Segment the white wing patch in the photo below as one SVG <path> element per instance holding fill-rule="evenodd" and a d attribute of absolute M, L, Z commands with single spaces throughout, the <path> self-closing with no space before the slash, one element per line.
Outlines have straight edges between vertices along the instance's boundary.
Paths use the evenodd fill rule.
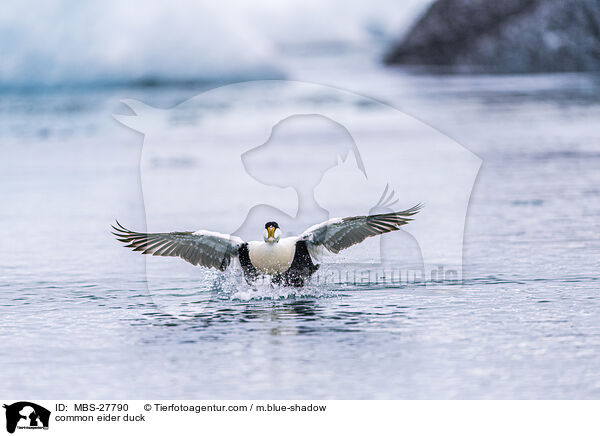
<path fill-rule="evenodd" d="M 235 244 L 242 244 L 244 241 L 239 237 L 227 234 L 201 229 L 194 232 L 193 231 L 193 235 L 214 237 L 212 238 L 228 240 Z"/>
<path fill-rule="evenodd" d="M 229 265 L 233 257 L 237 256 L 239 247 L 244 242 L 238 237 L 205 230 L 201 230 L 194 232 L 148 233 L 132 232 L 117 222 L 117 226 L 113 226 L 113 233 L 120 242 L 127 243 L 126 247 L 131 248 L 135 251 L 139 251 L 143 254 L 150 254 L 156 256 L 162 256 L 179 257 L 194 265 L 225 270 Z"/>
<path fill-rule="evenodd" d="M 365 240 L 367 237 L 374 236 L 397 230 L 402 226 L 412 220 L 411 216 L 419 212 L 423 205 L 419 204 L 411 208 L 404 211 L 372 215 L 341 218 L 334 218 L 311 227 L 300 235 L 300 239 L 306 241 L 310 253 L 318 253 L 317 247 L 323 247 L 333 253 L 337 253 L 342 250 Z"/>

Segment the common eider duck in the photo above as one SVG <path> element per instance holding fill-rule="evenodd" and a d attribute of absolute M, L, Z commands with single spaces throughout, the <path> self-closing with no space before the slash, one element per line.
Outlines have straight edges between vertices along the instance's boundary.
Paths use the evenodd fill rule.
<path fill-rule="evenodd" d="M 310 277 L 319 267 L 313 260 L 319 248 L 323 248 L 335 254 L 370 237 L 394 231 L 411 221 L 413 217 L 423 206 L 419 204 L 411 208 L 399 212 L 331 219 L 311 227 L 298 236 L 281 238 L 282 234 L 278 224 L 272 221 L 266 223 L 263 234 L 263 241 L 244 242 L 240 237 L 204 230 L 199 230 L 194 232 L 140 233 L 128 230 L 117 221 L 113 233 L 119 241 L 136 251 L 157 256 L 177 256 L 194 265 L 217 269 L 222 271 L 226 270 L 234 258 L 238 259 L 246 279 L 250 283 L 263 274 L 272 276 L 273 282 L 290 286 L 303 286 L 306 279 Z"/>

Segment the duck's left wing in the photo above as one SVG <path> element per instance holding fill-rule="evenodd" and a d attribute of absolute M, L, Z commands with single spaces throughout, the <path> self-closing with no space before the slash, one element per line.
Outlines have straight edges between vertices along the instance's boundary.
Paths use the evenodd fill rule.
<path fill-rule="evenodd" d="M 131 248 L 135 251 L 139 251 L 143 254 L 151 254 L 155 256 L 177 256 L 193 264 L 225 270 L 230 263 L 232 258 L 238 254 L 239 247 L 243 244 L 243 240 L 235 236 L 202 230 L 194 232 L 146 233 L 134 232 L 125 228 L 117 220 L 117 225 L 113 227 L 113 233 L 120 242 L 127 243 L 126 247 Z"/>
<path fill-rule="evenodd" d="M 412 220 L 411 216 L 417 214 L 421 209 L 423 205 L 419 204 L 411 208 L 403 211 L 382 214 L 341 218 L 334 218 L 311 227 L 299 236 L 299 240 L 305 240 L 309 248 L 322 246 L 331 252 L 336 253 L 344 249 L 361 242 L 368 237 L 377 235 L 397 230 L 403 225 Z"/>

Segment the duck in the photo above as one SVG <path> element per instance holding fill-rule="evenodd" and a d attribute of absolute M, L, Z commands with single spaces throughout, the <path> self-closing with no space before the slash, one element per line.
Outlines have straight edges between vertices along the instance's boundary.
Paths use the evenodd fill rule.
<path fill-rule="evenodd" d="M 336 254 L 371 237 L 394 231 L 413 220 L 412 216 L 421 210 L 423 204 L 418 204 L 409 209 L 396 212 L 330 219 L 310 227 L 299 235 L 282 238 L 282 232 L 277 222 L 273 221 L 266 222 L 263 232 L 263 240 L 245 242 L 237 236 L 207 230 L 185 231 L 162 233 L 142 233 L 129 230 L 117 221 L 112 227 L 111 233 L 128 248 L 143 254 L 158 256 L 178 257 L 193 265 L 224 271 L 237 260 L 248 283 L 252 283 L 261 276 L 271 276 L 273 283 L 297 287 L 303 287 L 305 283 L 320 267 L 314 261 L 323 250 Z"/>

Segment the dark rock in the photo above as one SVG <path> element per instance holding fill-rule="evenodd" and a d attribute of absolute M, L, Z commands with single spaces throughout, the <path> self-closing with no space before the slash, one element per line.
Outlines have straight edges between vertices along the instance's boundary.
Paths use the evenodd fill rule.
<path fill-rule="evenodd" d="M 523 72 L 580 71 L 600 71 L 600 0 L 437 0 L 408 33 L 406 37 L 387 54 L 385 62 L 389 64 L 404 64 L 452 67 L 459 70 L 514 73 Z"/>

